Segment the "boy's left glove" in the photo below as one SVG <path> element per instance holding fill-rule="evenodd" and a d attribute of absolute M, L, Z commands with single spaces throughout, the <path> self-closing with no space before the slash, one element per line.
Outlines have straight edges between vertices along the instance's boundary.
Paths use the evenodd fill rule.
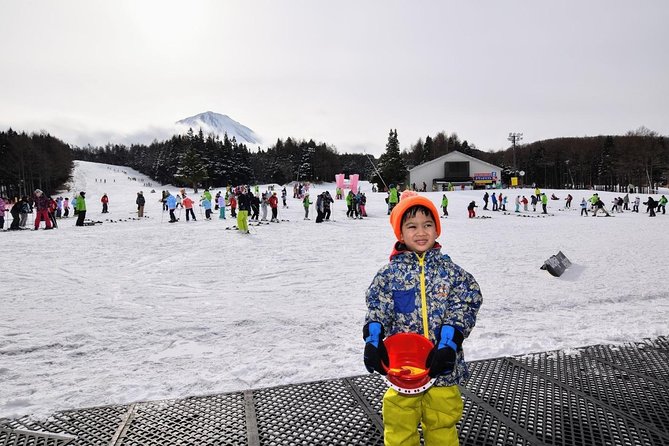
<path fill-rule="evenodd" d="M 455 367 L 456 355 L 457 351 L 461 349 L 462 342 L 464 337 L 460 331 L 449 325 L 443 325 L 437 334 L 436 345 L 429 354 L 425 364 L 429 369 L 429 376 L 433 378 L 445 373 L 451 373 Z"/>
<path fill-rule="evenodd" d="M 387 367 L 389 363 L 388 354 L 383 341 L 384 335 L 384 327 L 378 322 L 368 322 L 363 329 L 363 337 L 365 341 L 364 358 L 364 363 L 369 373 L 373 373 L 375 371 L 383 375 L 387 374 L 384 365 Z"/>

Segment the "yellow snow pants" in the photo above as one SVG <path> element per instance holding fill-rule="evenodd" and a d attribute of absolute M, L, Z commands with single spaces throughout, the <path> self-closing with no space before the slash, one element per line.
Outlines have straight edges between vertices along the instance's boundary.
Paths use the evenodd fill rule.
<path fill-rule="evenodd" d="M 248 215 L 248 211 L 244 210 L 240 210 L 237 214 L 237 226 L 239 231 L 242 232 L 247 233 L 248 231 L 248 220 L 247 222 Z"/>
<path fill-rule="evenodd" d="M 459 388 L 455 385 L 444 387 L 432 387 L 419 395 L 402 395 L 390 387 L 384 395 L 382 411 L 384 426 L 384 446 L 420 446 L 420 437 L 417 424 L 421 423 L 423 432 L 425 446 L 459 446 L 458 434 L 456 424 L 462 416 L 463 404 Z"/>

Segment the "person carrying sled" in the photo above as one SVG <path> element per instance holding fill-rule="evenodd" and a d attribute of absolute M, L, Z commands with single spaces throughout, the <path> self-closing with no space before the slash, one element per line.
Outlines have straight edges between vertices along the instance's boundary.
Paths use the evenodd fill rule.
<path fill-rule="evenodd" d="M 392 388 L 388 389 L 383 398 L 384 441 L 386 446 L 416 446 L 420 445 L 419 423 L 421 424 L 425 446 L 458 445 L 458 434 L 456 424 L 462 416 L 463 404 L 458 386 L 464 383 L 469 374 L 464 358 L 463 343 L 475 326 L 477 314 L 482 302 L 480 287 L 472 275 L 454 263 L 449 256 L 441 252 L 441 246 L 436 241 L 442 231 L 437 209 L 430 200 L 411 191 L 406 191 L 390 216 L 390 221 L 397 239 L 389 262 L 378 271 L 366 293 L 367 312 L 363 332 L 365 342 L 364 363 L 369 373 L 387 374 L 388 354 L 383 340 L 386 336 L 410 332 L 421 334 L 434 343 L 425 365 L 430 377 L 436 378 L 433 386 L 419 394 L 405 395 Z"/>

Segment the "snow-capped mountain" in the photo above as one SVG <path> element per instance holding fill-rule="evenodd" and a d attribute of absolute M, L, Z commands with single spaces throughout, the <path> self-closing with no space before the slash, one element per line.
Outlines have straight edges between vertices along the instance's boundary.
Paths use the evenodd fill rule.
<path fill-rule="evenodd" d="M 180 130 L 185 130 L 192 127 L 195 132 L 201 128 L 206 135 L 212 133 L 217 134 L 222 138 L 225 132 L 231 140 L 234 136 L 238 142 L 249 144 L 257 144 L 261 142 L 259 137 L 249 128 L 234 120 L 229 116 L 209 111 L 208 111 L 178 121 L 175 123 Z"/>

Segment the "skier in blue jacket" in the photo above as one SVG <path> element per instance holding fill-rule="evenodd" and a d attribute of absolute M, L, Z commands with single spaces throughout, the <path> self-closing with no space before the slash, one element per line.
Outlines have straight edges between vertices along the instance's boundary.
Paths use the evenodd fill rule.
<path fill-rule="evenodd" d="M 176 197 L 171 194 L 172 193 L 167 192 L 166 200 L 166 204 L 169 211 L 170 217 L 170 221 L 168 222 L 172 223 L 178 221 L 174 213 L 176 206 L 177 202 Z"/>

